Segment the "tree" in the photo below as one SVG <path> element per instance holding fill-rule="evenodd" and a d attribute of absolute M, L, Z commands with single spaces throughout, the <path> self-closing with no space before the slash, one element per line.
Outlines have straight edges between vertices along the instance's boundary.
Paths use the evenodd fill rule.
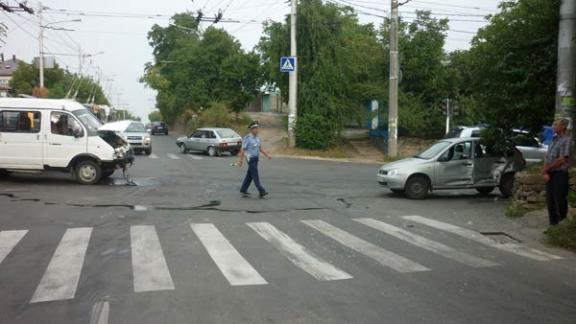
<path fill-rule="evenodd" d="M 107 105 L 108 101 L 104 94 L 100 85 L 91 78 L 70 73 L 69 71 L 61 68 L 56 64 L 55 67 L 50 69 L 45 69 L 44 78 L 49 98 L 65 98 L 69 93 L 71 97 L 75 97 L 77 101 L 84 103 L 91 102 L 93 97 L 94 103 L 99 104 Z M 39 71 L 33 64 L 29 64 L 22 62 L 13 74 L 10 82 L 11 92 L 14 95 L 22 94 L 33 95 L 34 89 L 39 83 Z"/>
<path fill-rule="evenodd" d="M 156 110 L 148 114 L 148 118 L 150 122 L 161 121 L 163 120 L 162 116 L 160 112 Z"/>
<path fill-rule="evenodd" d="M 211 26 L 202 31 L 198 27 L 198 19 L 188 12 L 172 16 L 174 23 L 167 27 L 162 27 L 154 25 L 148 35 L 149 42 L 153 49 L 155 63 L 148 63 L 142 81 L 158 92 L 157 103 L 160 111 L 167 122 L 173 122 L 186 111 L 198 112 L 215 102 L 223 102 L 233 111 L 240 112 L 255 96 L 261 83 L 258 57 L 252 53 L 245 53 L 242 49 L 239 42 L 224 30 Z"/>
<path fill-rule="evenodd" d="M 520 0 L 501 2 L 500 12 L 492 17 L 489 24 L 479 30 L 478 34 L 474 37 L 471 49 L 467 52 L 459 53 L 460 76 L 463 81 L 461 85 L 462 92 L 467 93 L 476 103 L 478 112 L 483 120 L 491 125 L 491 134 L 496 138 L 504 138 L 515 128 L 524 128 L 534 132 L 540 132 L 543 125 L 550 122 L 554 114 L 559 8 L 560 0 Z"/>
<path fill-rule="evenodd" d="M 379 70 L 383 53 L 381 46 L 377 42 L 376 33 L 372 25 L 361 25 L 352 8 L 339 6 L 317 0 L 302 0 L 297 20 L 299 78 L 298 113 L 303 126 L 296 129 L 298 146 L 309 148 L 325 148 L 338 142 L 342 127 L 350 120 L 360 120 L 363 113 L 362 105 L 364 101 L 383 96 L 384 92 L 380 86 L 385 77 L 383 71 Z M 281 57 L 289 53 L 289 22 L 288 17 L 284 23 L 269 23 L 265 25 L 264 34 L 257 48 L 263 61 L 268 83 L 279 86 L 283 93 L 287 93 L 287 75 L 279 72 L 278 65 Z M 322 128 L 319 132 L 310 132 L 313 123 L 319 120 L 316 116 L 320 116 L 324 119 L 322 123 L 316 123 L 317 127 Z M 312 137 L 321 132 L 325 139 L 321 142 Z"/>

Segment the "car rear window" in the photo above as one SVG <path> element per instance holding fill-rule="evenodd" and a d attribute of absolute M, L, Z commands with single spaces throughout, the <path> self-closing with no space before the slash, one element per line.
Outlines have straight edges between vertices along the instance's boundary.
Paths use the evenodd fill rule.
<path fill-rule="evenodd" d="M 230 138 L 239 137 L 239 135 L 237 133 L 230 129 L 225 129 L 221 130 L 218 130 L 216 131 L 217 133 L 220 138 Z"/>

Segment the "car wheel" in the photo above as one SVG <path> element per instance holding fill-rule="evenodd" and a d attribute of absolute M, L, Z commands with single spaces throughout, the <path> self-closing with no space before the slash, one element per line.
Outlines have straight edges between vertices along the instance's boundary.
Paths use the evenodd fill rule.
<path fill-rule="evenodd" d="M 507 173 L 502 176 L 500 181 L 499 188 L 500 191 L 503 197 L 507 198 L 511 196 L 512 196 L 513 192 L 514 184 L 514 174 L 512 173 Z"/>
<path fill-rule="evenodd" d="M 482 195 L 489 195 L 494 189 L 494 187 L 479 187 L 475 189 Z"/>
<path fill-rule="evenodd" d="M 148 155 L 150 155 L 152 153 L 152 149 L 151 148 L 146 150 L 145 149 L 145 154 Z"/>
<path fill-rule="evenodd" d="M 409 178 L 405 186 L 405 193 L 408 198 L 413 199 L 425 199 L 428 194 L 430 190 L 430 182 L 426 177 L 422 176 L 414 176 Z"/>
<path fill-rule="evenodd" d="M 405 192 L 405 190 L 401 189 L 391 189 L 391 192 L 394 194 L 399 195 L 403 195 Z"/>
<path fill-rule="evenodd" d="M 80 184 L 87 185 L 95 184 L 101 179 L 102 175 L 102 171 L 100 166 L 96 162 L 89 160 L 84 160 L 76 165 L 75 170 L 76 179 Z"/>
<path fill-rule="evenodd" d="M 217 155 L 217 151 L 215 147 L 212 146 L 208 148 L 207 152 L 209 156 L 213 157 Z"/>
<path fill-rule="evenodd" d="M 165 135 L 168 136 L 169 135 L 168 131 L 165 131 Z"/>
<path fill-rule="evenodd" d="M 180 152 L 183 154 L 189 153 L 188 152 L 188 151 L 184 144 L 180 144 L 182 145 L 179 145 Z"/>
<path fill-rule="evenodd" d="M 238 150 L 235 150 L 231 151 L 231 153 L 232 156 L 236 156 L 240 153 L 239 152 Z"/>

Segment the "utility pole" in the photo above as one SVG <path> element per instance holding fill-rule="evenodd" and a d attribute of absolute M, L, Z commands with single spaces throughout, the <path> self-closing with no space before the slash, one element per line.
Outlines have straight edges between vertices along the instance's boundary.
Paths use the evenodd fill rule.
<path fill-rule="evenodd" d="M 576 107 L 576 101 L 575 97 L 576 93 L 576 16 L 576 2 L 573 0 L 562 0 L 560 7 L 560 15 L 558 44 L 557 85 L 555 118 L 566 118 L 570 120 L 571 131 L 573 142 L 576 137 L 576 131 L 574 131 L 574 115 Z"/>
<path fill-rule="evenodd" d="M 399 5 L 398 0 L 391 0 L 390 45 L 390 64 L 389 87 L 389 95 L 388 140 L 388 156 L 394 157 L 398 156 L 398 79 L 399 73 L 398 50 L 398 9 Z"/>
<path fill-rule="evenodd" d="M 42 90 L 44 87 L 44 57 L 43 40 L 44 28 L 42 24 L 42 3 L 39 3 L 39 6 L 37 14 L 38 14 L 39 30 L 39 35 L 38 40 L 39 38 L 39 85 Z"/>
<path fill-rule="evenodd" d="M 289 73 L 289 103 L 288 126 L 288 143 L 291 148 L 295 147 L 296 143 L 295 129 L 297 121 L 297 86 L 298 76 L 297 72 L 298 68 L 298 64 L 297 59 L 295 59 L 294 71 Z M 297 0 L 291 0 L 290 32 L 290 55 L 297 58 L 297 38 L 296 34 L 297 30 L 297 26 L 296 22 L 297 16 Z"/>
<path fill-rule="evenodd" d="M 448 98 L 447 97 L 445 102 L 446 110 L 446 127 L 445 134 L 448 134 L 450 131 L 451 110 L 450 103 L 450 99 Z"/>
<path fill-rule="evenodd" d="M 83 61 L 83 57 L 82 50 L 80 46 L 78 46 L 78 56 L 79 62 L 78 69 L 78 73 L 81 78 L 82 75 Z"/>

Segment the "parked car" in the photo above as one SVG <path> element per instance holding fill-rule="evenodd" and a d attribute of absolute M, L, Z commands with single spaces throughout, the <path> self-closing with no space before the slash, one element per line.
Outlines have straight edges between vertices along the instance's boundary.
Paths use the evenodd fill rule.
<path fill-rule="evenodd" d="M 233 155 L 237 155 L 239 153 L 242 143 L 242 138 L 234 130 L 227 128 L 202 128 L 198 129 L 188 136 L 181 137 L 177 139 L 176 143 L 182 153 L 187 153 L 190 151 L 199 151 L 207 153 L 210 156 L 214 156 L 219 155 L 223 152 L 229 152 Z"/>
<path fill-rule="evenodd" d="M 144 153 L 149 156 L 152 152 L 152 143 L 150 134 L 146 130 L 144 124 L 138 121 L 124 120 L 125 121 L 120 121 L 108 123 L 101 127 L 100 130 L 107 130 L 114 131 L 130 144 L 135 153 Z"/>
<path fill-rule="evenodd" d="M 154 135 L 159 134 L 161 134 L 168 135 L 169 133 L 168 127 L 166 123 L 159 121 L 155 122 L 150 123 L 150 134 Z"/>
<path fill-rule="evenodd" d="M 101 123 L 95 116 L 82 105 L 74 101 L 68 100 L 21 98 L 0 98 L 0 176 L 6 176 L 10 171 L 27 170 L 58 170 L 72 173 L 77 181 L 82 184 L 96 184 L 101 178 L 110 176 L 118 168 L 122 168 L 130 164 L 133 160 L 130 150 L 129 144 L 113 132 L 104 130 L 100 131 Z"/>
<path fill-rule="evenodd" d="M 454 138 L 439 141 L 420 154 L 410 158 L 386 164 L 379 169 L 377 177 L 380 184 L 390 189 L 395 193 L 404 193 L 407 197 L 415 199 L 424 199 L 432 190 L 449 189 L 475 189 L 482 194 L 488 194 L 493 191 L 495 187 L 499 188 L 503 196 L 510 196 L 512 192 L 515 173 L 525 168 L 526 162 L 519 151 L 510 142 L 507 154 L 500 155 L 494 154 L 477 138 Z"/>
<path fill-rule="evenodd" d="M 547 145 L 541 143 L 537 137 L 532 136 L 526 131 L 514 129 L 513 132 L 513 136 L 509 139 L 523 155 L 528 163 L 538 163 L 543 161 L 546 155 L 548 149 Z M 463 126 L 459 126 L 452 129 L 446 136 L 446 138 L 457 138 L 480 137 L 482 130 L 486 127 L 482 126 L 469 127 Z"/>

